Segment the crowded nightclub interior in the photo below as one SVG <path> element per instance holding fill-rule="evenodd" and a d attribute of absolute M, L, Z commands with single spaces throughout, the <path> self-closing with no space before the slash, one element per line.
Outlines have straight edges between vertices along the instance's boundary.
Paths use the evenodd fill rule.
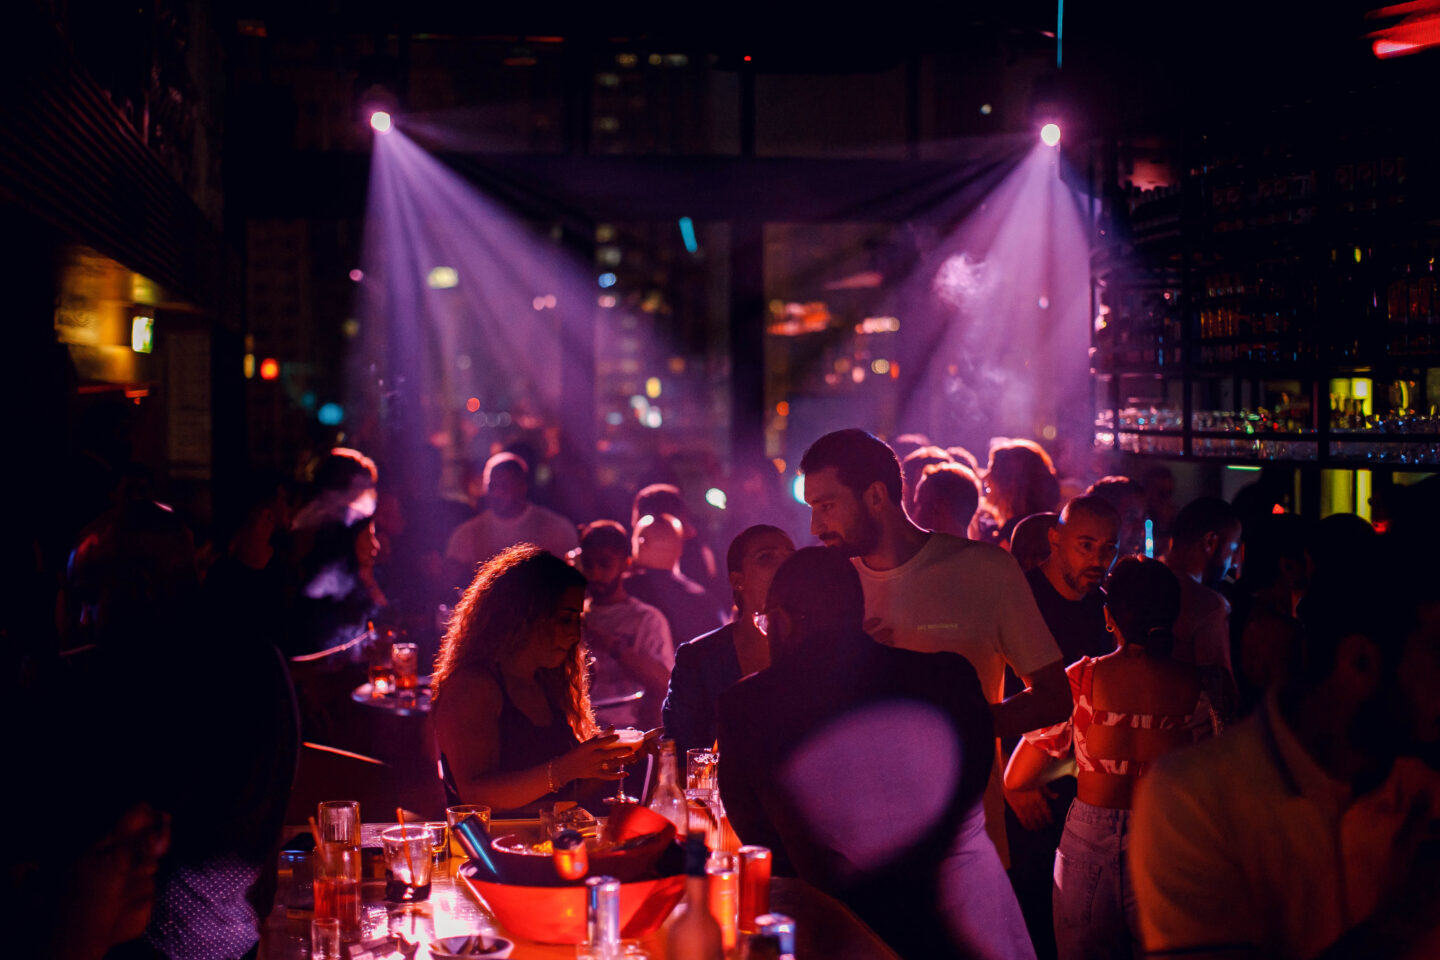
<path fill-rule="evenodd" d="M 0 58 L 0 207 L 18 401 L 5 423 L 14 512 L 3 526 L 3 649 L 17 684 L 5 706 L 17 812 L 5 845 L 12 956 L 61 960 L 625 960 L 1026 960 L 1440 958 L 1440 140 L 1440 1 L 1181 5 L 1044 1 L 852 8 L 461 5 L 430 0 L 14 0 Z"/>

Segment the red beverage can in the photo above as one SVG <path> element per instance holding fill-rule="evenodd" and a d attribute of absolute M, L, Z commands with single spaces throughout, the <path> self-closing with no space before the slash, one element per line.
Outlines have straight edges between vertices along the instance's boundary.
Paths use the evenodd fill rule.
<path fill-rule="evenodd" d="M 756 845 L 746 845 L 739 848 L 740 875 L 739 929 L 745 932 L 756 932 L 756 917 L 770 913 L 769 901 L 772 866 L 772 851 L 768 848 Z"/>

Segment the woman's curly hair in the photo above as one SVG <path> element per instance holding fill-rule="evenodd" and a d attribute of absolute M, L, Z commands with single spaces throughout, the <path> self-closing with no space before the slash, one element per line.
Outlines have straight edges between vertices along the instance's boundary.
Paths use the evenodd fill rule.
<path fill-rule="evenodd" d="M 449 678 L 458 671 L 469 674 L 493 674 L 496 666 L 532 641 L 537 631 L 553 627 L 565 591 L 587 585 L 584 576 L 569 564 L 531 544 L 521 543 L 508 548 L 483 564 L 455 607 L 435 665 L 432 686 L 434 700 L 439 702 Z M 582 641 L 560 668 L 540 670 L 538 678 L 551 704 L 563 711 L 578 740 L 585 741 L 598 732 L 589 699 L 586 645 Z"/>

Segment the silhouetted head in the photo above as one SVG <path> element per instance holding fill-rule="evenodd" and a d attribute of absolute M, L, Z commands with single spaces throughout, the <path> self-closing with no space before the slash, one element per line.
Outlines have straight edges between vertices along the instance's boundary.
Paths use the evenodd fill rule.
<path fill-rule="evenodd" d="M 1120 643 L 1142 645 L 1148 656 L 1169 657 L 1174 643 L 1173 627 L 1180 610 L 1180 585 L 1176 576 L 1161 561 L 1140 557 L 1126 557 L 1116 564 L 1105 584 L 1107 621 L 1113 626 Z"/>
<path fill-rule="evenodd" d="M 1386 759 L 1398 753 L 1419 753 L 1433 764 L 1440 760 L 1440 566 L 1432 544 L 1386 536 L 1361 545 L 1345 564 L 1318 569 L 1297 609 L 1304 633 L 1301 665 L 1282 692 L 1283 699 L 1314 693 L 1330 713 L 1347 720 L 1349 745 L 1377 759 L 1376 776 L 1384 776 Z"/>
<path fill-rule="evenodd" d="M 1040 445 L 1032 441 L 1020 439 L 1001 440 L 992 448 L 984 479 L 986 504 L 1001 524 L 1035 513 L 1054 510 L 1059 499 L 1059 487 L 1051 459 Z"/>
<path fill-rule="evenodd" d="M 494 455 L 486 463 L 484 471 L 484 483 L 487 509 L 501 517 L 514 517 L 524 509 L 528 500 L 529 488 L 529 467 L 523 459 L 514 453 L 503 452 Z"/>
<path fill-rule="evenodd" d="M 684 536 L 688 539 L 694 536 L 695 532 L 690 522 L 688 509 L 678 487 L 667 483 L 654 483 L 643 488 L 636 494 L 632 506 L 632 526 L 637 525 L 642 517 L 669 514 L 681 521 Z"/>
<path fill-rule="evenodd" d="M 1051 554 L 1050 533 L 1055 529 L 1059 519 L 1059 514 L 1052 512 L 1045 512 L 1030 515 L 1019 521 L 1013 531 L 1010 543 L 1010 551 L 1023 570 L 1027 572 L 1044 563 Z"/>
<path fill-rule="evenodd" d="M 135 501 L 111 509 L 84 530 L 69 560 L 66 593 L 67 622 L 61 626 L 69 647 L 89 643 L 128 644 L 163 638 L 190 613 L 200 587 L 192 532 L 170 507 L 151 501 Z"/>
<path fill-rule="evenodd" d="M 631 542 L 622 524 L 612 520 L 597 520 L 581 528 L 577 565 L 589 582 L 588 592 L 597 601 L 603 603 L 615 598 L 619 593 L 624 575 L 631 567 Z"/>
<path fill-rule="evenodd" d="M 968 536 L 969 526 L 978 508 L 980 497 L 980 483 L 972 471 L 964 464 L 948 461 L 930 465 L 925 468 L 915 492 L 913 519 L 921 527 L 963 537 Z"/>
<path fill-rule="evenodd" d="M 1201 497 L 1189 503 L 1177 514 L 1172 535 L 1172 553 L 1192 553 L 1205 562 L 1200 581 L 1211 586 L 1223 580 L 1238 557 L 1242 536 L 1242 526 L 1239 514 L 1224 500 L 1214 497 Z"/>
<path fill-rule="evenodd" d="M 902 476 L 904 484 L 904 504 L 909 515 L 915 517 L 915 500 L 918 487 L 922 476 L 929 466 L 952 462 L 948 453 L 941 448 L 933 446 L 925 446 L 912 451 L 902 459 Z"/>
<path fill-rule="evenodd" d="M 1119 520 L 1117 547 L 1120 556 L 1142 555 L 1145 551 L 1145 513 L 1146 509 L 1145 490 L 1140 484 L 1128 477 L 1116 475 L 1103 477 L 1090 486 L 1086 492 L 1087 496 L 1099 497 L 1109 503 L 1117 513 Z"/>
<path fill-rule="evenodd" d="M 679 519 L 669 514 L 647 515 L 641 517 L 635 526 L 632 536 L 634 562 L 637 566 L 652 569 L 671 571 L 677 568 L 683 552 L 683 525 Z"/>
<path fill-rule="evenodd" d="M 769 635 L 776 658 L 793 653 L 810 638 L 828 633 L 861 631 L 864 618 L 864 596 L 859 576 L 850 560 L 838 550 L 822 547 L 807 547 L 796 552 L 780 565 L 772 579 L 765 610 L 769 623 Z"/>

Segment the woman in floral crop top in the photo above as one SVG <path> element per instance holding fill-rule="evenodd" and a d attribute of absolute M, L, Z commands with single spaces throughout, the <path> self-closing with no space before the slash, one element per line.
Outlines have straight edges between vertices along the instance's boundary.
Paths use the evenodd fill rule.
<path fill-rule="evenodd" d="M 1083 658 L 1067 669 L 1075 704 L 1070 720 L 1024 735 L 1005 771 L 1005 787 L 1014 790 L 1030 789 L 1067 774 L 1078 777 L 1077 799 L 1071 806 L 1056 858 L 1053 906 L 1058 951 L 1061 958 L 1121 957 L 1142 955 L 1134 901 L 1127 872 L 1127 831 L 1135 782 L 1160 755 L 1219 731 L 1219 723 L 1196 667 L 1171 659 L 1172 628 L 1180 608 L 1180 587 L 1175 577 L 1160 561 L 1129 557 L 1118 564 L 1107 581 L 1106 623 L 1117 639 L 1118 650 L 1101 658 Z"/>

